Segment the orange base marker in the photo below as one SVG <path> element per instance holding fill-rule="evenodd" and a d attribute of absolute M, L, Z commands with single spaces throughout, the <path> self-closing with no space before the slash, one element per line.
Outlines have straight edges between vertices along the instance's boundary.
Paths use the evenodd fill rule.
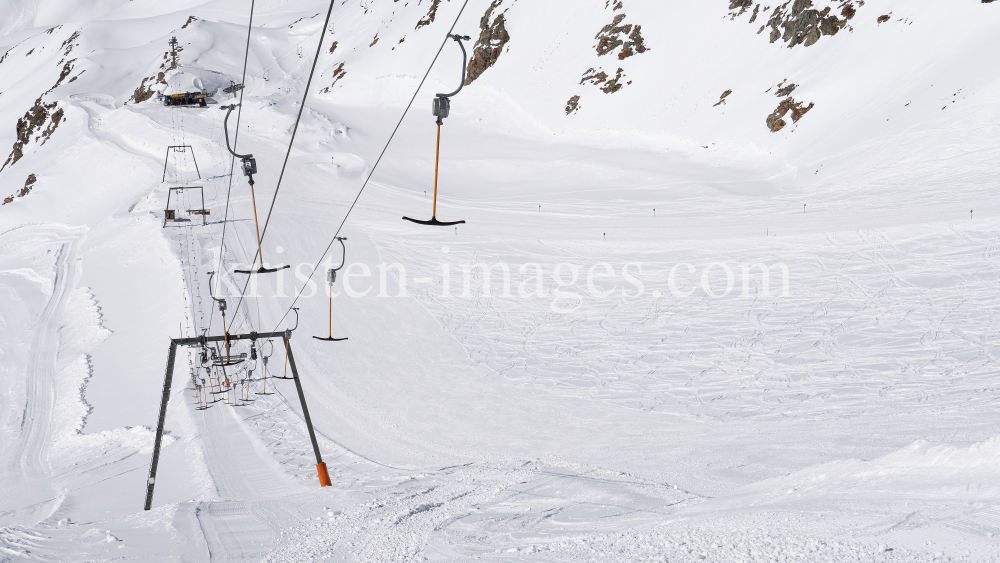
<path fill-rule="evenodd" d="M 316 466 L 318 474 L 321 487 L 333 486 L 331 482 L 325 462 L 321 462 Z"/>

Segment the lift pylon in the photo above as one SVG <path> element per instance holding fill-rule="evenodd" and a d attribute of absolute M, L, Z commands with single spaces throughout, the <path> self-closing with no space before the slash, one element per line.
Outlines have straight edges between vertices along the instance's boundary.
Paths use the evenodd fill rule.
<path fill-rule="evenodd" d="M 211 211 L 205 208 L 204 194 L 202 186 L 187 186 L 185 187 L 177 187 L 169 188 L 164 217 L 163 228 L 169 222 L 174 222 L 180 220 L 176 215 L 177 210 L 171 209 L 171 198 L 176 192 L 178 195 L 177 200 L 180 199 L 179 194 L 183 194 L 185 190 L 199 190 L 201 197 L 201 209 L 186 209 L 188 215 L 201 215 L 203 219 L 203 226 L 207 225 L 207 217 Z"/>
<path fill-rule="evenodd" d="M 165 176 L 167 169 L 168 162 L 171 151 L 183 153 L 190 149 L 192 158 L 198 175 L 198 180 L 202 179 L 196 160 L 193 148 L 191 145 L 177 145 L 175 146 L 168 146 L 165 158 L 163 176 L 160 182 L 165 182 Z"/>
<path fill-rule="evenodd" d="M 326 465 L 322 459 L 317 440 L 290 345 L 292 330 L 287 330 L 283 332 L 242 334 L 222 336 L 206 336 L 187 338 L 173 338 L 170 342 L 156 433 L 148 478 L 144 509 L 148 511 L 151 509 L 167 409 L 171 392 L 174 367 L 178 346 L 206 346 L 208 342 L 217 343 L 226 340 L 252 340 L 274 338 L 282 338 L 288 355 L 288 361 L 299 398 L 304 419 L 317 461 L 317 471 L 321 487 L 331 486 L 331 482 Z"/>

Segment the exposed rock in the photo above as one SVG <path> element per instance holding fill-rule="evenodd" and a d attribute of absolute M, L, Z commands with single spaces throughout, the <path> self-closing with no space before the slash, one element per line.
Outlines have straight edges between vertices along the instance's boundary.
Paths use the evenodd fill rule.
<path fill-rule="evenodd" d="M 583 76 L 580 83 L 581 85 L 589 82 L 594 85 L 605 85 L 599 89 L 604 92 L 610 94 L 618 91 L 626 85 L 621 83 L 624 73 L 623 68 L 618 68 L 615 78 L 609 80 L 609 75 L 602 70 L 591 68 L 584 72 Z"/>
<path fill-rule="evenodd" d="M 168 86 L 165 80 L 165 72 L 159 72 L 156 77 L 147 77 L 143 79 L 140 85 L 136 89 L 130 99 L 125 102 L 126 105 L 130 101 L 136 103 L 140 103 L 146 101 L 154 95 L 153 86 L 158 83 Z M 149 86 L 147 86 L 147 82 L 149 82 Z"/>
<path fill-rule="evenodd" d="M 332 88 L 336 85 L 338 81 L 342 79 L 346 74 L 344 67 L 345 63 L 341 62 L 333 71 L 333 75 L 334 79 L 332 83 L 328 86 L 320 90 L 321 93 L 329 93 Z"/>
<path fill-rule="evenodd" d="M 4 198 L 2 205 L 13 202 L 15 197 L 23 197 L 27 195 L 32 189 L 37 180 L 36 175 L 31 173 L 26 180 L 24 187 L 15 194 L 8 197 Z"/>
<path fill-rule="evenodd" d="M 606 25 L 595 37 L 599 41 L 595 47 L 599 56 L 604 56 L 618 47 L 625 42 L 618 37 L 622 34 L 628 34 L 632 28 L 631 24 L 619 25 L 627 16 L 624 14 L 618 14 L 614 19 L 611 24 Z"/>
<path fill-rule="evenodd" d="M 473 49 L 473 55 L 468 65 L 465 85 L 470 85 L 488 69 L 495 64 L 510 39 L 509 35 L 505 27 L 505 19 L 502 13 L 498 15 L 490 22 L 494 10 L 501 5 L 502 0 L 494 0 L 480 20 L 481 33 Z"/>
<path fill-rule="evenodd" d="M 189 16 L 189 17 L 185 24 L 184 24 L 180 27 L 183 29 L 187 28 L 190 24 L 198 20 L 198 18 L 192 15 L 193 16 Z"/>
<path fill-rule="evenodd" d="M 752 6 L 754 6 L 754 0 L 731 0 L 729 8 L 730 10 L 731 19 L 734 19 L 747 11 Z"/>
<path fill-rule="evenodd" d="M 876 20 L 879 24 L 887 22 L 890 20 L 890 15 L 882 15 Z"/>
<path fill-rule="evenodd" d="M 620 61 L 628 57 L 648 51 L 641 33 L 641 25 L 621 24 L 626 17 L 626 13 L 616 15 L 611 24 L 605 25 L 595 37 L 599 42 L 594 46 L 599 56 L 606 55 L 621 47 L 618 57 Z"/>
<path fill-rule="evenodd" d="M 23 197 L 27 195 L 32 189 L 37 180 L 36 175 L 32 173 L 27 178 L 24 186 L 18 193 L 18 197 Z"/>
<path fill-rule="evenodd" d="M 814 103 L 810 103 L 807 107 L 803 107 L 803 103 L 796 102 L 793 98 L 789 97 L 781 101 L 777 109 L 767 117 L 766 123 L 769 129 L 773 132 L 777 132 L 784 128 L 787 124 L 783 118 L 790 112 L 793 122 L 797 122 L 808 112 L 814 107 Z"/>
<path fill-rule="evenodd" d="M 779 88 L 775 94 L 778 97 L 785 97 L 790 95 L 798 86 L 795 84 L 791 84 L 787 86 L 783 87 L 784 81 L 778 85 L 778 89 Z"/>
<path fill-rule="evenodd" d="M 58 77 L 57 81 L 53 87 L 49 89 L 46 93 L 50 92 L 59 86 L 72 71 L 74 67 L 72 64 L 76 59 L 65 63 L 59 77 Z"/>
<path fill-rule="evenodd" d="M 378 33 L 376 33 L 372 42 L 369 46 L 369 47 L 373 47 L 378 41 L 379 40 Z"/>
<path fill-rule="evenodd" d="M 580 95 L 575 95 L 570 98 L 565 109 L 567 115 L 577 112 L 579 108 Z"/>
<path fill-rule="evenodd" d="M 607 80 L 608 76 L 605 72 L 591 68 L 585 71 L 580 82 L 581 85 L 589 81 L 590 82 L 595 85 L 601 84 Z"/>
<path fill-rule="evenodd" d="M 720 97 L 719 101 L 715 104 L 714 103 L 713 107 L 721 105 L 724 105 L 726 102 L 726 98 L 734 92 L 730 89 L 724 92 Z"/>
<path fill-rule="evenodd" d="M 330 54 L 334 53 L 338 46 L 338 41 L 333 41 L 330 48 L 329 52 Z"/>
<path fill-rule="evenodd" d="M 73 42 L 77 40 L 80 35 L 80 31 L 76 31 L 60 45 L 60 49 L 65 49 L 64 54 L 64 59 L 69 56 L 72 51 L 73 47 L 76 46 Z"/>
<path fill-rule="evenodd" d="M 758 35 L 770 27 L 769 41 L 773 43 L 782 40 L 791 48 L 799 44 L 806 46 L 814 45 L 821 37 L 834 35 L 847 26 L 847 22 L 857 14 L 855 4 L 860 7 L 865 5 L 864 0 L 839 0 L 839 16 L 833 13 L 832 7 L 825 7 L 822 11 L 814 9 L 812 0 L 793 0 L 784 3 L 774 8 L 767 22 L 758 31 Z M 753 6 L 753 12 L 749 23 L 755 23 L 761 8 L 761 4 L 752 0 L 730 0 L 729 16 L 733 19 L 741 16 Z M 765 6 L 765 10 L 770 8 Z"/>
<path fill-rule="evenodd" d="M 434 22 L 436 17 L 436 13 L 441 2 L 441 0 L 432 0 L 430 8 L 428 14 L 417 23 L 415 29 L 419 29 Z"/>
<path fill-rule="evenodd" d="M 51 113 L 53 109 L 57 108 L 57 102 L 43 104 L 40 96 L 34 104 L 17 123 L 16 130 L 16 139 L 11 153 L 0 170 L 4 169 L 8 164 L 13 165 L 23 157 L 23 149 L 31 140 L 36 131 L 49 123 L 36 140 L 41 138 L 43 145 L 62 121 L 64 113 L 61 108 Z"/>

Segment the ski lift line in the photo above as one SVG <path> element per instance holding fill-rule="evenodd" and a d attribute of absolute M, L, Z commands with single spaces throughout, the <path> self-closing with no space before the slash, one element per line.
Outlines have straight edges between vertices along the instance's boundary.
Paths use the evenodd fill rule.
<path fill-rule="evenodd" d="M 336 0 L 331 0 L 327 11 L 315 54 L 299 108 L 286 153 L 276 186 L 263 231 L 258 234 L 258 252 L 261 263 L 261 272 L 264 270 L 262 254 L 261 250 L 263 237 L 266 232 L 280 189 L 294 143 L 297 132 L 309 93 L 309 89 L 314 76 L 316 67 L 320 56 L 332 13 Z M 246 290 L 250 282 L 249 276 L 241 292 L 240 299 L 234 312 L 238 312 L 244 300 Z M 256 261 L 257 255 L 253 260 Z"/>
<path fill-rule="evenodd" d="M 231 160 L 231 167 L 228 184 L 227 191 L 226 207 L 223 219 L 223 229 L 222 238 L 219 255 L 219 263 L 216 271 L 223 271 L 222 264 L 225 253 L 225 240 L 228 221 L 228 214 L 230 206 L 233 175 L 235 168 L 235 156 Z M 244 64 L 242 73 L 241 84 L 246 84 L 246 75 L 252 30 L 252 26 L 255 4 L 255 0 L 251 0 L 251 4 L 248 25 L 248 30 L 245 51 Z M 238 144 L 239 128 L 241 119 L 243 96 L 245 89 L 240 89 L 239 109 L 237 117 L 237 129 L 233 144 L 234 150 Z M 228 128 L 226 131 L 227 147 L 228 149 Z M 224 325 L 224 331 L 229 329 Z"/>
<path fill-rule="evenodd" d="M 388 148 L 402 124 L 445 46 L 452 35 L 457 24 L 467 6 L 469 0 L 465 0 L 445 38 L 438 50 L 389 138 L 344 217 L 323 253 L 312 269 L 303 287 L 296 295 L 290 307 L 276 325 L 280 325 L 295 306 L 302 293 L 314 274 L 319 265 L 335 243 L 343 227 L 367 186 Z M 261 236 L 265 237 L 271 214 L 270 210 Z M 277 188 L 271 207 L 272 212 L 278 193 Z M 237 306 L 237 311 L 243 299 L 242 294 Z M 300 105 L 300 116 L 305 104 Z M 249 279 L 244 287 L 244 293 L 249 283 Z M 291 142 L 288 149 L 290 154 Z M 322 46 L 322 37 L 319 45 Z M 305 94 L 308 95 L 308 86 Z"/>

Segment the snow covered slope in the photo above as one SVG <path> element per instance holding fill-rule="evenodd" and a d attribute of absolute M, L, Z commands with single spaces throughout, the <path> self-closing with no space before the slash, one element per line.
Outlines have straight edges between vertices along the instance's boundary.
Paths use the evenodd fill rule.
<path fill-rule="evenodd" d="M 0 0 L 0 426 L 0 553 L 11 560 L 280 561 L 524 560 L 529 561 L 867 561 L 996 560 L 1000 555 L 997 385 L 1000 212 L 994 193 L 1000 174 L 1000 76 L 989 56 L 1000 49 L 1000 3 L 983 0 L 795 0 L 769 6 L 752 0 L 578 0 L 351 0 L 335 3 L 325 30 L 326 3 L 309 0 L 255 0 L 241 112 L 229 122 L 238 149 L 258 159 L 255 192 L 266 261 L 292 265 L 240 292 L 257 249 L 251 193 L 225 148 L 222 106 L 239 100 L 223 90 L 242 78 L 251 1 Z M 295 388 L 283 380 L 261 381 L 262 361 L 236 371 L 253 403 L 196 410 L 199 358 L 179 354 L 152 512 L 141 511 L 169 337 L 220 333 L 222 320 L 209 294 L 210 271 L 227 301 L 231 333 L 291 328 L 299 320 L 292 344 L 333 486 L 320 490 Z M 455 19 L 457 33 L 470 36 L 469 78 L 442 129 L 438 217 L 468 223 L 446 228 L 420 227 L 399 218 L 430 215 L 435 136 L 431 98 L 458 87 L 461 53 L 449 40 L 356 205 L 351 206 Z M 337 280 L 331 320 L 321 270 L 340 260 L 327 246 L 346 215 L 347 265 Z M 156 101 L 167 90 L 208 90 L 209 108 L 165 108 Z M 316 48 L 321 53 L 280 191 L 277 182 Z M 203 206 L 196 189 L 169 194 L 181 221 L 164 224 L 169 187 L 202 187 L 209 223 L 186 212 Z M 283 370 L 281 342 L 264 345 L 271 376 Z M 171 69 L 169 38 L 177 37 L 180 67 Z M 333 344 L 310 339 L 331 333 L 351 339 Z"/>

